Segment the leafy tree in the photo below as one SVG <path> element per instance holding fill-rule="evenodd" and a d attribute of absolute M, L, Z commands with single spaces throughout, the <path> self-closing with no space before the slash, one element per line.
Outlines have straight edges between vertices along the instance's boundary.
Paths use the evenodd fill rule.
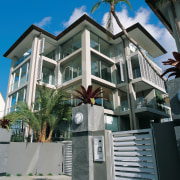
<path fill-rule="evenodd" d="M 103 0 L 96 2 L 91 11 L 92 14 L 96 9 L 98 9 L 99 8 L 101 4 L 110 5 L 110 10 L 107 21 L 107 29 L 109 32 L 113 32 L 112 26 L 113 27 L 112 23 L 113 23 L 112 19 L 112 15 L 114 17 L 118 25 L 123 32 L 126 37 L 131 43 L 135 45 L 144 58 L 147 62 L 154 70 L 156 73 L 160 75 L 158 71 L 156 69 L 153 64 L 147 57 L 145 53 L 137 42 L 131 37 L 129 35 L 122 23 L 120 21 L 115 11 L 115 9 L 116 5 L 122 3 L 122 2 L 126 3 L 132 10 L 130 3 L 130 0 Z"/>
<path fill-rule="evenodd" d="M 69 104 L 65 103 L 66 99 L 66 94 L 60 90 L 58 90 L 50 89 L 44 86 L 40 86 L 42 87 L 38 87 L 38 96 L 36 100 L 36 106 L 38 103 L 38 107 L 37 110 L 32 110 L 33 108 L 28 106 L 25 102 L 18 102 L 16 106 L 15 105 L 16 111 L 13 112 L 7 115 L 6 118 L 10 119 L 14 122 L 20 119 L 21 120 L 29 125 L 33 130 L 35 137 L 36 140 L 40 142 L 50 142 L 54 129 L 56 128 L 61 120 L 69 120 L 70 122 L 71 116 L 71 108 Z M 47 127 L 49 127 L 50 131 L 46 140 L 46 137 Z"/>

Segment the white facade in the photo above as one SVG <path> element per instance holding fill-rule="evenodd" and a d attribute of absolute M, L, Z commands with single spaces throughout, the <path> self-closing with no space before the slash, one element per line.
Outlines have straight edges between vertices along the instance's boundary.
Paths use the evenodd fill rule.
<path fill-rule="evenodd" d="M 77 105 L 78 100 L 74 98 L 76 94 L 72 89 L 80 89 L 81 84 L 86 87 L 92 84 L 94 88 L 101 86 L 104 90 L 103 97 L 106 99 L 96 102 L 104 106 L 105 120 L 105 128 L 114 131 L 147 128 L 150 124 L 150 120 L 156 121 L 169 116 L 163 107 L 161 110 L 156 101 L 156 93 L 163 94 L 165 93 L 164 81 L 150 66 L 137 50 L 132 51 L 130 44 L 121 33 L 115 36 L 112 35 L 111 40 L 107 40 L 106 30 L 86 15 L 84 15 L 59 35 L 55 36 L 33 25 L 28 29 L 4 55 L 6 57 L 12 59 L 6 103 L 5 114 L 14 111 L 14 104 L 21 100 L 25 101 L 30 105 L 35 102 L 36 94 L 36 87 L 40 86 L 44 83 L 50 88 L 62 89 L 68 93 L 69 101 L 72 105 Z M 132 37 L 136 39 L 145 50 L 152 56 L 156 57 L 166 52 L 140 24 L 136 24 L 128 29 Z"/>
<path fill-rule="evenodd" d="M 5 102 L 3 97 L 0 91 L 0 120 L 4 115 Z"/>

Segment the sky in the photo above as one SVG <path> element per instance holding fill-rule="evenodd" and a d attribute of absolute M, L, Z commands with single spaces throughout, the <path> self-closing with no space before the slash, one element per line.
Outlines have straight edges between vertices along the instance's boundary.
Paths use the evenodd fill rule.
<path fill-rule="evenodd" d="M 33 24 L 34 24 L 47 31 L 55 35 L 57 35 L 64 30 L 71 24 L 81 16 L 85 13 L 87 14 L 101 25 L 105 27 L 107 14 L 109 11 L 109 6 L 103 5 L 92 14 L 91 15 L 91 10 L 96 1 L 97 0 L 70 0 L 66 1 L 58 0 L 53 0 L 49 1 L 45 0 L 15 0 L 8 0 L 0 2 L 0 68 L 0 91 L 6 101 L 6 96 L 9 77 L 10 68 L 11 64 L 11 60 L 2 56 L 24 32 Z M 122 23 L 126 28 L 138 22 L 166 49 L 167 54 L 161 56 L 155 59 L 156 63 L 164 70 L 168 67 L 163 66 L 162 61 L 172 57 L 172 52 L 177 51 L 175 43 L 172 37 L 159 20 L 156 16 L 151 10 L 145 2 L 145 0 L 130 0 L 132 8 L 132 10 L 124 3 L 119 4 L 116 8 L 116 12 L 119 18 Z M 114 34 L 115 34 L 121 31 L 115 23 L 114 26 Z"/>

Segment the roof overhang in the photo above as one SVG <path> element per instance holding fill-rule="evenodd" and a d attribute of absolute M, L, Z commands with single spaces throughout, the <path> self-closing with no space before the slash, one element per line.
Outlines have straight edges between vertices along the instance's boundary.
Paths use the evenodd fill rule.
<path fill-rule="evenodd" d="M 106 38 L 106 40 L 113 44 L 118 38 L 120 42 L 124 36 L 123 32 L 119 33 L 120 34 L 114 35 L 110 34 L 111 41 L 107 40 L 106 29 L 99 24 L 88 16 L 88 15 L 85 14 L 82 16 L 76 21 L 62 32 L 58 35 L 56 36 L 32 24 L 8 50 L 4 55 L 6 57 L 12 59 L 16 54 L 22 55 L 22 52 L 26 52 L 32 45 L 32 44 L 34 37 L 39 36 L 44 37 L 50 41 L 55 46 L 62 43 L 66 40 L 67 40 L 71 32 L 73 34 L 83 29 L 84 28 L 90 29 L 90 30 L 95 32 L 102 37 Z M 138 23 L 128 28 L 127 29 L 127 30 L 131 37 L 135 39 L 152 57 L 156 57 L 166 53 L 166 51 L 149 33 Z"/>

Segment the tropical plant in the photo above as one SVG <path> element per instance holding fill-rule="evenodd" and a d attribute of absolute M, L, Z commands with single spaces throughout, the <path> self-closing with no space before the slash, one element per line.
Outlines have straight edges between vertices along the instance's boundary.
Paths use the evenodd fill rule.
<path fill-rule="evenodd" d="M 176 78 L 180 77 L 180 53 L 176 52 L 174 52 L 172 53 L 175 59 L 176 60 L 172 59 L 168 59 L 168 61 L 163 61 L 162 63 L 165 65 L 170 65 L 174 67 L 171 67 L 165 70 L 165 71 L 161 76 L 161 77 L 168 73 L 170 73 L 168 77 L 168 78 L 172 76 L 176 76 L 174 77 Z"/>
<path fill-rule="evenodd" d="M 8 132 L 9 130 L 9 125 L 12 121 L 8 119 L 4 119 L 0 120 L 0 126 L 3 128 L 7 128 Z"/>
<path fill-rule="evenodd" d="M 52 133 L 57 126 L 58 126 L 60 121 L 63 120 L 71 120 L 71 107 L 69 104 L 65 103 L 66 99 L 66 94 L 60 90 L 59 91 L 52 89 L 50 89 L 44 86 L 40 86 L 42 87 L 38 87 L 38 95 L 36 99 L 36 106 L 38 103 L 38 107 L 36 110 L 32 110 L 33 106 L 29 108 L 27 104 L 24 102 L 18 102 L 15 106 L 16 111 L 13 112 L 7 115 L 6 117 L 16 122 L 17 120 L 21 120 L 29 125 L 29 127 L 33 129 L 34 136 L 36 141 L 43 142 L 49 142 L 51 141 Z M 48 126 L 50 130 L 47 139 L 46 138 L 46 134 L 47 130 Z M 30 135 L 30 128 L 29 131 L 28 135 Z"/>
<path fill-rule="evenodd" d="M 81 85 L 81 89 L 82 91 L 77 90 L 73 90 L 76 91 L 78 94 L 79 95 L 75 97 L 80 100 L 82 101 L 77 105 L 80 106 L 82 104 L 94 104 L 99 105 L 94 101 L 97 99 L 103 98 L 103 97 L 99 95 L 102 95 L 103 92 L 101 87 L 99 87 L 93 91 L 93 89 L 92 85 L 89 85 L 87 89 L 87 91 L 84 86 Z"/>
<path fill-rule="evenodd" d="M 120 3 L 124 2 L 125 3 L 126 3 L 132 10 L 131 5 L 129 0 L 103 0 L 96 2 L 91 11 L 92 14 L 96 9 L 98 9 L 99 8 L 101 4 L 110 5 L 110 11 L 108 15 L 107 23 L 106 25 L 108 32 L 113 32 L 113 27 L 112 14 L 115 19 L 118 25 L 123 32 L 126 37 L 132 44 L 136 46 L 136 47 L 142 55 L 149 65 L 153 68 L 156 73 L 160 75 L 159 71 L 156 69 L 151 61 L 152 60 L 149 60 L 145 53 L 138 43 L 130 36 L 123 25 L 120 21 L 115 11 L 115 6 Z"/>

